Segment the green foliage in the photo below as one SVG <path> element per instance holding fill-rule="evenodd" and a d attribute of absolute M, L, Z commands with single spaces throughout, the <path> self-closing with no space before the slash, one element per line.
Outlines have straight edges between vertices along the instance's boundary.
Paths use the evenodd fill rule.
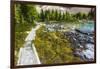
<path fill-rule="evenodd" d="M 14 8 L 15 6 L 15 18 L 14 16 L 15 22 L 15 63 L 17 63 L 18 58 L 18 54 L 21 47 L 23 47 L 24 43 L 24 41 L 27 35 L 28 35 L 27 32 L 28 31 L 30 31 L 32 27 L 36 26 L 35 25 L 34 20 L 36 20 L 38 19 L 37 14 L 38 14 L 36 10 L 35 5 L 23 4 L 19 4 L 21 3 L 17 4 L 19 3 L 15 4 Z M 34 15 L 34 19 L 33 18 Z"/>
<path fill-rule="evenodd" d="M 82 13 L 80 12 L 76 14 L 76 18 L 81 19 L 82 19 Z"/>
<path fill-rule="evenodd" d="M 44 21 L 45 19 L 45 14 L 43 10 L 41 10 L 41 14 L 40 12 L 39 17 L 40 21 Z"/>
<path fill-rule="evenodd" d="M 39 14 L 36 9 L 36 5 L 20 3 L 16 3 L 14 7 L 15 7 L 14 11 L 15 11 L 14 17 L 15 21 L 14 24 L 15 22 L 15 59 L 16 63 L 15 61 L 16 64 L 18 59 L 18 54 L 20 47 L 23 47 L 24 41 L 27 35 L 28 35 L 27 31 L 30 31 L 32 27 L 36 26 L 35 25 L 35 21 L 39 21 L 45 23 L 47 21 L 48 24 L 50 22 L 48 21 L 53 21 L 57 23 L 62 23 L 60 22 L 69 23 L 75 23 L 73 24 L 79 23 L 79 20 L 86 19 L 93 19 L 95 16 L 94 10 L 90 9 L 92 10 L 88 13 L 90 14 L 85 14 L 80 12 L 76 14 L 70 14 L 70 12 L 63 12 L 56 10 L 45 10 L 45 12 L 42 8 Z M 40 58 L 42 63 L 44 64 L 61 63 L 65 63 L 80 61 L 80 59 L 75 57 L 72 55 L 73 53 L 71 46 L 71 44 L 68 40 L 64 38 L 61 32 L 44 32 L 45 27 L 42 27 L 38 30 L 37 31 L 36 40 L 34 42 Z"/>
<path fill-rule="evenodd" d="M 38 14 L 36 9 L 35 6 L 36 5 L 32 5 L 28 4 L 27 5 L 25 4 L 21 4 L 20 8 L 21 10 L 22 16 L 23 14 L 24 20 L 25 20 L 30 23 L 34 21 L 32 20 L 36 20 L 37 18 L 37 14 Z M 33 17 L 34 17 L 34 18 L 33 19 Z"/>
<path fill-rule="evenodd" d="M 79 19 L 81 17 L 78 17 L 78 15 L 74 16 L 73 15 L 75 14 L 71 14 L 68 12 L 67 11 L 62 13 L 61 11 L 55 10 L 45 10 L 41 9 L 41 11 L 39 15 L 39 20 L 43 22 L 46 21 L 52 21 L 63 22 L 67 22 L 65 23 L 70 22 L 78 22 L 77 16 Z M 80 16 L 81 15 L 79 15 L 79 16 Z"/>
<path fill-rule="evenodd" d="M 17 64 L 18 56 L 19 51 L 21 47 L 23 47 L 25 41 L 24 41 L 27 35 L 27 33 L 23 32 L 15 32 L 15 64 Z"/>
<path fill-rule="evenodd" d="M 17 32 L 19 31 L 19 32 L 21 32 L 26 30 L 27 31 L 27 30 L 30 30 L 30 29 L 32 26 L 35 26 L 35 23 L 34 22 L 35 20 L 38 20 L 38 14 L 35 5 L 30 5 L 30 4 L 15 4 L 15 25 L 16 25 L 16 30 Z M 26 29 L 28 29 L 26 30 Z M 21 30 L 22 29 L 22 30 Z"/>
<path fill-rule="evenodd" d="M 87 19 L 88 18 L 87 15 L 89 14 L 83 14 L 83 19 Z"/>
<path fill-rule="evenodd" d="M 91 20 L 92 19 L 93 21 L 96 15 L 95 14 L 95 9 L 93 8 L 91 8 L 90 12 L 88 14 L 88 19 L 90 19 Z"/>
<path fill-rule="evenodd" d="M 38 30 L 37 31 L 36 35 L 37 33 L 36 37 L 37 38 L 33 41 L 37 50 L 40 60 L 42 63 L 43 64 L 47 64 L 62 63 L 67 63 L 74 62 L 77 60 L 73 60 L 77 58 L 73 56 L 73 52 L 71 47 L 71 43 L 66 39 L 64 37 L 62 33 L 60 32 L 43 32 L 45 29 L 45 27 L 42 27 Z M 78 61 L 80 61 L 79 59 Z"/>
<path fill-rule="evenodd" d="M 78 19 L 81 20 L 90 18 L 88 16 L 88 14 L 82 13 L 80 12 L 73 15 L 73 16 Z"/>

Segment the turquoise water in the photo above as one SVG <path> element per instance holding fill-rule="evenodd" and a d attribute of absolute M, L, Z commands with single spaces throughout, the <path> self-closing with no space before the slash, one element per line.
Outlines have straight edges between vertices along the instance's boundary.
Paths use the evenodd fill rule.
<path fill-rule="evenodd" d="M 94 30 L 94 22 L 93 21 L 89 21 L 85 23 L 81 23 L 79 29 L 84 32 L 93 32 Z"/>

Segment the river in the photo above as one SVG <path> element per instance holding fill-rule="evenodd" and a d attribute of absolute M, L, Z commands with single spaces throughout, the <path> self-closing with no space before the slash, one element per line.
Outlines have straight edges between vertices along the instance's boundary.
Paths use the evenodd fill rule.
<path fill-rule="evenodd" d="M 94 27 L 94 22 L 92 21 L 88 21 L 84 23 L 80 23 L 79 27 L 77 28 L 75 28 L 75 32 L 70 33 L 70 35 L 73 40 L 74 41 L 70 41 L 75 45 L 76 50 L 75 51 L 76 53 L 75 54 L 79 56 L 80 56 L 81 59 L 85 61 L 93 61 L 94 59 L 94 43 L 95 45 L 94 39 L 95 35 L 94 37 L 94 30 L 95 32 Z M 77 40 L 74 40 L 75 39 Z"/>

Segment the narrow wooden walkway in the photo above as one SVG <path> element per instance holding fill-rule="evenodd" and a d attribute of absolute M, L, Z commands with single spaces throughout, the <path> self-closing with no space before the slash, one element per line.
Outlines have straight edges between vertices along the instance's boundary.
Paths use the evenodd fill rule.
<path fill-rule="evenodd" d="M 20 65 L 30 65 L 41 64 L 41 62 L 40 61 L 35 47 L 33 43 L 32 45 L 32 40 L 35 40 L 36 32 L 36 30 L 40 28 L 40 25 L 37 25 L 34 29 L 33 27 L 30 33 L 29 33 L 25 40 L 25 43 L 23 48 L 20 48 L 18 59 L 18 60 L 17 64 Z"/>

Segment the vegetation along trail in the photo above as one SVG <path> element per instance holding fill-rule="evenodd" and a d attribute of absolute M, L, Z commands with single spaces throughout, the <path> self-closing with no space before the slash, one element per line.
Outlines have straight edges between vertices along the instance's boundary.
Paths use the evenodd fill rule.
<path fill-rule="evenodd" d="M 34 40 L 35 40 L 36 32 L 36 30 L 40 28 L 41 26 L 41 24 L 36 24 L 38 25 L 34 28 L 32 28 L 32 29 L 28 35 L 25 40 L 25 43 L 23 48 L 20 48 L 19 57 L 18 61 L 18 65 L 25 65 L 36 64 L 40 64 L 40 61 L 37 54 L 34 44 L 33 45 L 31 41 Z"/>

